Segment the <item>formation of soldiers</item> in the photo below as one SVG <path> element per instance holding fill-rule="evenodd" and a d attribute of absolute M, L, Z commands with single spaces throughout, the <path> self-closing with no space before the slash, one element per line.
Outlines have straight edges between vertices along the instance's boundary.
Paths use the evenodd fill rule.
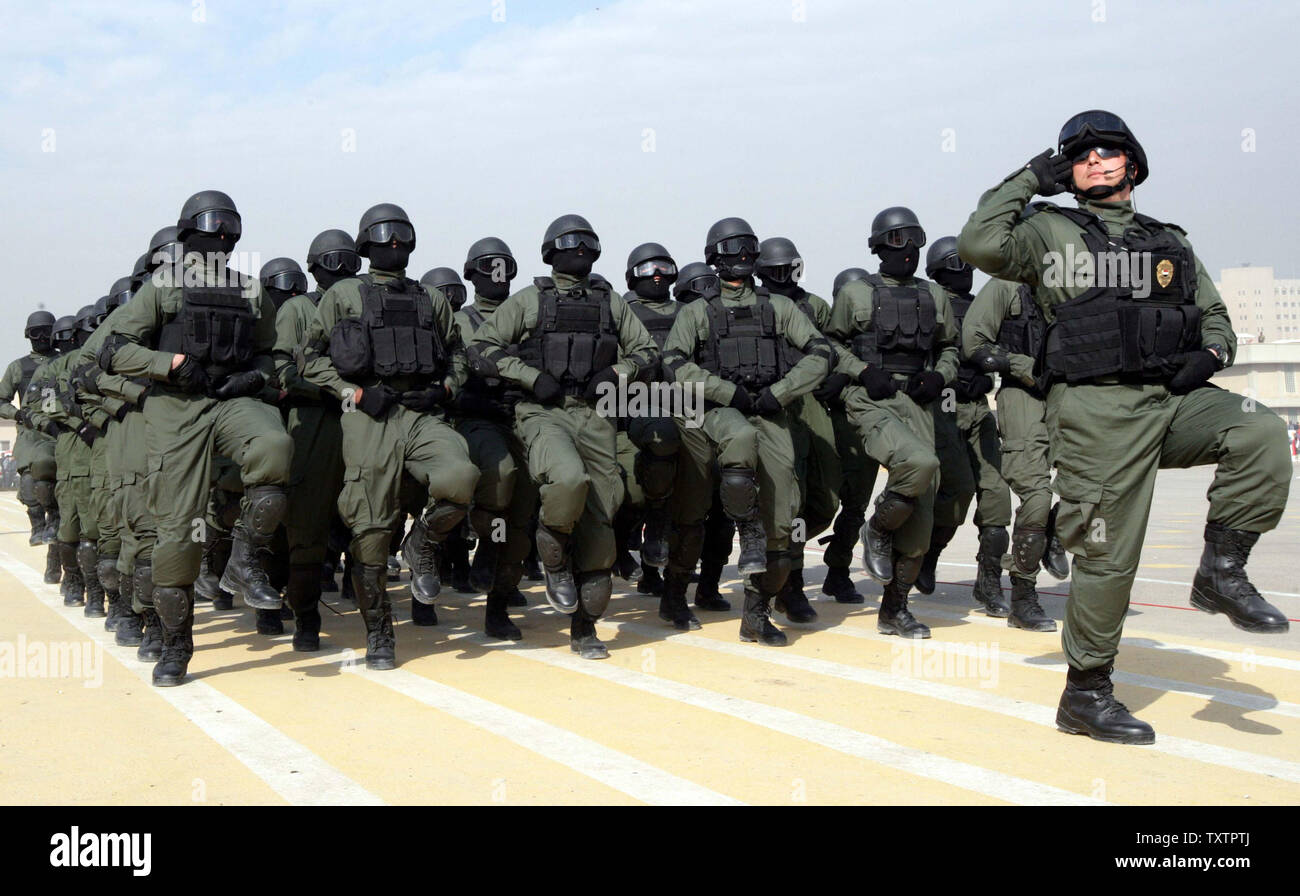
<path fill-rule="evenodd" d="M 1070 669 L 1057 720 L 1062 729 L 1120 743 L 1150 743 L 1155 734 L 1115 700 L 1110 682 L 1158 466 L 1219 465 L 1191 604 L 1253 632 L 1287 631 L 1287 619 L 1252 587 L 1243 569 L 1253 543 L 1280 519 L 1291 471 L 1281 419 L 1208 384 L 1236 348 L 1227 312 L 1180 228 L 1133 212 L 1130 193 L 1148 174 L 1142 146 L 1118 117 L 1098 110 L 1072 117 L 1051 149 L 986 193 L 961 234 L 931 241 L 909 208 L 889 207 L 875 217 L 868 242 L 878 270 L 848 269 L 835 278 L 832 304 L 802 288 L 803 258 L 790 238 L 760 239 L 743 218 L 724 218 L 707 231 L 703 260 L 681 266 L 662 244 L 643 243 L 628 256 L 625 295 L 593 271 L 602 243 L 586 218 L 566 214 L 545 230 L 540 256 L 551 272 L 514 291 L 520 262 L 498 237 L 474 242 L 460 271 L 437 267 L 418 282 L 405 275 L 417 233 L 401 207 L 383 203 L 364 212 L 356 235 L 328 229 L 311 241 L 304 269 L 288 257 L 268 261 L 255 281 L 225 266 L 242 230 L 235 202 L 217 190 L 195 194 L 107 296 L 65 318 L 38 311 L 26 321 L 32 352 L 11 364 L 0 381 L 0 415 L 17 419 L 20 497 L 31 518 L 31 544 L 48 546 L 46 579 L 154 666 L 156 686 L 180 685 L 192 655 L 195 600 L 231 610 L 236 596 L 256 612 L 259 633 L 280 634 L 291 617 L 294 651 L 320 649 L 322 591 L 341 587 L 364 621 L 369 669 L 397 666 L 389 577 L 407 562 L 413 623 L 434 626 L 442 582 L 486 595 L 486 635 L 519 641 L 509 609 L 528 605 L 519 585 L 534 550 L 550 606 L 571 618 L 571 649 L 590 660 L 609 656 L 594 624 L 608 610 L 616 576 L 659 599 L 659 616 L 679 632 L 701 627 L 697 614 L 731 610 L 718 585 L 738 535 L 743 594 L 739 638 L 775 647 L 787 642 L 772 612 L 797 625 L 816 621 L 802 570 L 809 541 L 825 546 L 824 597 L 862 605 L 850 568 L 859 541 L 866 573 L 882 587 L 877 630 L 890 636 L 931 637 L 909 609 L 909 593 L 935 591 L 938 561 L 974 505 L 979 542 L 974 598 L 987 614 L 1031 632 L 1055 632 L 1035 590 L 1039 569 L 1072 582 L 1063 638 Z M 1074 246 L 1097 261 L 1148 254 L 1157 283 L 1144 294 L 1128 283 L 1060 283 L 1049 276 L 1051 254 Z M 701 396 L 697 415 L 676 407 L 613 415 L 601 399 L 654 384 Z M 1078 209 L 1029 201 L 1070 191 Z M 973 264 L 996 278 L 972 296 Z M 869 507 L 880 467 L 888 479 Z M 988 403 L 1000 377 L 996 419 Z"/>

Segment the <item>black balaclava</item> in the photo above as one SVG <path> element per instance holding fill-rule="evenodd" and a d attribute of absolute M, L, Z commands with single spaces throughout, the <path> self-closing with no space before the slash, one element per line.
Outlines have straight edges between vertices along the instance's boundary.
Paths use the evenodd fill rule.
<path fill-rule="evenodd" d="M 804 291 L 794 276 L 794 269 L 792 265 L 783 265 L 778 267 L 760 269 L 758 273 L 764 287 L 773 293 L 790 298 L 801 298 Z"/>
<path fill-rule="evenodd" d="M 880 273 L 898 279 L 903 279 L 913 276 L 917 269 L 919 261 L 919 249 L 910 241 L 902 248 L 896 249 L 886 246 L 877 246 L 876 253 L 880 259 Z"/>
<path fill-rule="evenodd" d="M 757 257 L 757 251 L 752 253 L 748 252 L 727 255 L 721 254 L 717 255 L 713 266 L 723 281 L 741 281 L 753 276 L 756 267 Z"/>
<path fill-rule="evenodd" d="M 660 302 L 668 301 L 671 295 L 672 283 L 666 278 L 659 278 L 657 282 L 654 277 L 635 279 L 634 292 L 640 297 L 651 301 Z"/>
<path fill-rule="evenodd" d="M 52 328 L 44 327 L 35 330 L 34 334 L 29 339 L 33 352 L 41 354 L 48 354 L 52 351 L 54 344 L 52 334 Z"/>
<path fill-rule="evenodd" d="M 277 311 L 281 308 L 281 306 L 297 293 L 290 292 L 273 288 L 264 288 L 265 294 L 270 297 Z"/>
<path fill-rule="evenodd" d="M 466 302 L 467 298 L 467 289 L 463 286 L 455 284 L 440 288 L 440 290 L 454 311 L 460 310 Z"/>
<path fill-rule="evenodd" d="M 408 244 L 398 243 L 395 248 L 391 243 L 383 245 L 370 244 L 368 252 L 372 268 L 390 272 L 405 271 L 414 247 Z"/>
<path fill-rule="evenodd" d="M 215 253 L 229 253 L 233 251 L 236 241 L 219 234 L 193 233 L 184 240 L 185 254 L 198 253 L 205 257 Z"/>
<path fill-rule="evenodd" d="M 502 301 L 509 296 L 511 287 L 511 280 L 496 279 L 493 275 L 474 271 L 469 274 L 469 279 L 477 295 L 488 301 Z"/>
<path fill-rule="evenodd" d="M 581 279 L 589 276 L 596 260 L 596 256 L 584 246 L 580 246 L 573 249 L 557 250 L 552 254 L 552 266 L 556 272 L 564 274 Z"/>
<path fill-rule="evenodd" d="M 948 290 L 958 295 L 966 295 L 970 293 L 973 282 L 973 269 L 968 268 L 959 272 L 945 268 L 935 272 L 932 279 Z"/>
<path fill-rule="evenodd" d="M 311 265 L 308 270 L 314 279 L 321 294 L 327 291 L 334 285 L 342 280 L 357 276 L 343 273 L 334 273 L 329 271 L 318 265 Z"/>

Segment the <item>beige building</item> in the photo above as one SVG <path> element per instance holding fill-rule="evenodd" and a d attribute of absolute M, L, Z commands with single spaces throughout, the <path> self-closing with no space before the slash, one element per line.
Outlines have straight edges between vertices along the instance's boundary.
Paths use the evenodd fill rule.
<path fill-rule="evenodd" d="M 1216 374 L 1212 382 L 1223 388 L 1254 399 L 1278 413 L 1294 428 L 1300 422 L 1300 341 L 1288 343 L 1239 344 L 1233 367 Z"/>
<path fill-rule="evenodd" d="M 1221 270 L 1221 279 L 1215 284 L 1231 315 L 1235 329 L 1241 339 L 1248 335 L 1259 341 L 1270 343 L 1286 339 L 1300 339 L 1300 279 L 1275 279 L 1273 267 L 1245 266 Z"/>

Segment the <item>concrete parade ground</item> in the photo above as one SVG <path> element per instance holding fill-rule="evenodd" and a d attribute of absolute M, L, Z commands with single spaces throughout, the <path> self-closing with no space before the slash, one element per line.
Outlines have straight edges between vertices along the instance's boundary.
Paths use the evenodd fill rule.
<path fill-rule="evenodd" d="M 355 607 L 328 596 L 319 654 L 292 653 L 289 638 L 258 636 L 251 609 L 218 612 L 199 602 L 189 682 L 158 690 L 132 648 L 117 648 L 100 620 L 63 606 L 58 587 L 42 583 L 45 549 L 29 547 L 26 514 L 11 492 L 0 496 L 0 662 L 0 775 L 0 803 L 7 804 L 941 804 L 1300 804 L 1300 625 L 1283 636 L 1250 635 L 1188 606 L 1213 468 L 1162 472 L 1114 681 L 1118 698 L 1157 730 L 1153 746 L 1116 746 L 1058 732 L 1053 719 L 1066 675 L 1059 634 L 1026 633 L 976 612 L 971 595 L 978 531 L 968 523 L 945 553 L 933 597 L 911 596 L 915 613 L 934 630 L 932 641 L 905 643 L 875 632 L 880 590 L 855 563 L 854 576 L 868 603 L 845 607 L 819 595 L 824 568 L 818 546 L 808 548 L 807 575 L 819 620 L 798 627 L 773 614 L 792 642 L 782 650 L 738 641 L 741 587 L 733 565 L 723 577 L 731 613 L 700 613 L 702 631 L 679 634 L 657 617 L 658 602 L 616 578 L 616 598 L 598 628 L 611 659 L 585 662 L 569 650 L 567 620 L 548 607 L 539 584 L 524 582 L 531 606 L 510 613 L 525 635 L 520 643 L 493 642 L 482 634 L 484 597 L 443 590 L 435 629 L 411 626 L 408 575 L 389 583 L 395 604 L 398 671 L 366 672 L 364 629 Z M 1259 541 L 1248 568 L 1255 586 L 1295 622 L 1300 621 L 1300 487 L 1294 486 L 1282 525 Z M 1059 622 L 1070 585 L 1041 575 L 1043 609 Z"/>

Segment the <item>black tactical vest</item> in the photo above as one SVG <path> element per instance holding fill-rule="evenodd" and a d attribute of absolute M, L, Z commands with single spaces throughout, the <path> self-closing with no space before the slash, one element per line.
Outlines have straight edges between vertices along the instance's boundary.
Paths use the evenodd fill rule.
<path fill-rule="evenodd" d="M 662 351 L 681 308 L 678 302 L 665 303 L 671 311 L 666 314 L 652 309 L 638 297 L 632 296 L 624 300 L 644 326 L 658 347 Z"/>
<path fill-rule="evenodd" d="M 959 336 L 959 345 L 961 329 L 964 323 L 964 319 L 973 303 L 975 297 L 968 293 L 961 295 L 949 293 L 949 303 L 953 313 L 955 326 Z M 959 364 L 958 369 L 957 383 L 962 386 L 969 386 L 975 377 L 980 374 L 981 370 L 964 361 Z"/>
<path fill-rule="evenodd" d="M 934 334 L 937 326 L 937 306 L 928 286 L 924 281 L 909 286 L 887 286 L 880 274 L 872 274 L 865 279 L 873 288 L 873 305 L 870 331 L 853 335 L 852 351 L 862 361 L 891 373 L 910 375 L 925 369 L 933 363 Z"/>
<path fill-rule="evenodd" d="M 464 386 L 465 391 L 482 395 L 505 406 L 511 406 L 522 397 L 522 390 L 498 377 L 483 378 L 471 370 L 470 375 Z M 460 310 L 468 319 L 472 329 L 470 335 L 476 332 L 486 321 L 486 317 L 475 305 L 463 306 Z M 506 355 L 518 357 L 520 348 L 516 345 L 512 345 L 506 348 Z M 503 414 L 503 418 L 509 415 Z"/>
<path fill-rule="evenodd" d="M 161 327 L 157 350 L 190 356 L 206 368 L 210 376 L 215 378 L 248 368 L 254 356 L 254 333 L 258 320 L 242 288 L 238 286 L 183 286 L 182 291 L 182 305 L 174 318 Z M 225 282 L 242 283 L 242 275 L 227 270 Z"/>
<path fill-rule="evenodd" d="M 369 273 L 357 278 L 362 302 L 362 311 L 359 320 L 340 320 L 331 336 L 330 350 L 331 360 L 344 378 L 376 377 L 381 380 L 401 378 L 411 381 L 431 382 L 442 379 L 448 371 L 449 361 L 443 336 L 438 330 L 430 295 L 419 283 L 408 278 L 379 282 Z"/>
<path fill-rule="evenodd" d="M 756 303 L 746 307 L 727 307 L 719 297 L 708 301 L 709 337 L 700 352 L 699 365 L 712 374 L 754 392 L 770 386 L 785 376 L 789 369 L 788 359 L 782 347 L 786 340 L 776 329 L 774 310 L 767 289 L 755 287 Z"/>
<path fill-rule="evenodd" d="M 610 288 L 604 284 L 591 284 L 585 289 L 576 289 L 561 295 L 550 277 L 533 281 L 539 292 L 537 326 L 520 345 L 519 356 L 525 363 L 554 377 L 569 395 L 583 394 L 592 376 L 618 361 L 619 337 L 612 313 Z"/>
<path fill-rule="evenodd" d="M 471 305 L 461 309 L 471 323 L 472 329 L 472 333 L 476 333 L 478 329 L 482 326 L 486 319 L 475 305 Z"/>
<path fill-rule="evenodd" d="M 20 378 L 16 395 L 20 396 L 20 401 L 26 395 L 27 389 L 36 370 L 47 358 L 43 360 L 28 355 L 19 359 L 20 373 Z"/>
<path fill-rule="evenodd" d="M 1150 253 L 1150 295 L 1139 299 L 1133 295 L 1133 286 L 1095 286 L 1077 297 L 1053 308 L 1055 320 L 1046 333 L 1046 363 L 1048 374 L 1070 382 L 1083 382 L 1095 377 L 1119 375 L 1124 378 L 1157 381 L 1166 380 L 1181 367 L 1180 355 L 1200 348 L 1201 309 L 1196 305 L 1196 271 L 1194 255 L 1166 224 L 1144 215 L 1135 215 L 1135 226 L 1126 231 L 1121 241 L 1112 242 L 1101 219 L 1082 209 L 1056 209 L 1082 228 L 1086 245 L 1093 256 L 1099 278 L 1106 265 L 1101 257 L 1118 255 L 1124 264 L 1133 253 Z"/>

